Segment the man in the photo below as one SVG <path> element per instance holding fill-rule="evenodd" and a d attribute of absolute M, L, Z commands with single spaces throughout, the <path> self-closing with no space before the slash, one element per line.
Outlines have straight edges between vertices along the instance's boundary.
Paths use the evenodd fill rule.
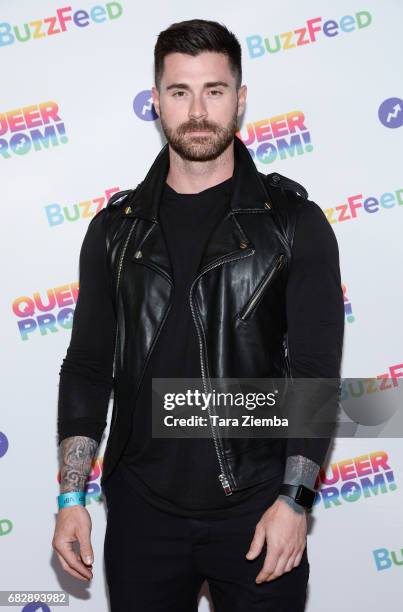
<path fill-rule="evenodd" d="M 329 446 L 330 438 L 224 438 L 212 427 L 211 438 L 163 439 L 151 436 L 151 379 L 159 377 L 199 377 L 208 391 L 212 377 L 297 377 L 339 379 L 342 352 L 344 312 L 336 237 L 324 214 L 300 185 L 278 174 L 260 175 L 243 143 L 235 136 L 246 101 L 247 87 L 241 84 L 241 48 L 235 36 L 216 21 L 193 20 L 174 24 L 159 34 L 155 49 L 155 85 L 152 98 L 168 142 L 137 189 L 117 193 L 90 223 L 80 254 L 80 287 L 70 345 L 62 365 L 59 394 L 59 438 L 62 464 L 60 506 L 53 543 L 64 570 L 81 580 L 92 578 L 91 518 L 84 506 L 85 483 L 105 426 L 108 402 L 113 386 L 114 404 L 102 479 L 108 509 L 104 553 L 112 611 L 189 612 L 196 609 L 200 585 L 207 579 L 216 612 L 304 610 L 309 570 L 306 545 L 307 511 L 312 505 L 316 478 Z M 80 555 L 72 551 L 73 541 L 79 541 Z"/>

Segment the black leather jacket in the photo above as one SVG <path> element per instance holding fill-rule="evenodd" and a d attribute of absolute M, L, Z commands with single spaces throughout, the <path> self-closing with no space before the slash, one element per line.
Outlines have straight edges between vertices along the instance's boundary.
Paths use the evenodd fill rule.
<path fill-rule="evenodd" d="M 302 186 L 279 174 L 264 175 L 258 171 L 245 145 L 234 138 L 235 170 L 229 212 L 218 223 L 209 237 L 189 293 L 189 302 L 200 345 L 200 372 L 205 392 L 211 391 L 211 378 L 281 378 L 288 384 L 301 375 L 339 377 L 344 320 L 344 305 L 340 276 L 336 238 L 321 209 L 308 199 L 308 194 Z M 58 419 L 61 438 L 80 434 L 100 441 L 105 425 L 111 386 L 115 389 L 111 425 L 105 452 L 101 484 L 109 477 L 122 454 L 130 435 L 136 395 L 146 366 L 169 311 L 173 289 L 172 272 L 167 247 L 158 218 L 159 202 L 169 167 L 169 153 L 167 145 L 160 152 L 144 180 L 137 188 L 116 193 L 90 223 L 87 235 L 85 262 L 91 260 L 91 266 L 101 266 L 107 286 L 96 286 L 98 298 L 92 297 L 87 281 L 90 269 L 80 269 L 80 291 L 76 309 L 79 325 L 73 325 L 71 344 L 61 374 Z M 222 436 L 216 427 L 212 431 L 217 458 L 217 474 L 226 495 L 285 473 L 286 457 L 301 454 L 321 465 L 332 438 L 237 438 Z M 307 367 L 300 359 L 296 369 L 289 345 L 294 347 L 298 330 L 288 339 L 286 297 L 287 280 L 290 269 L 305 283 L 311 276 L 312 256 L 317 267 L 313 285 L 321 295 L 321 307 L 310 320 L 309 333 L 326 336 L 317 346 L 315 368 Z M 93 331 L 87 340 L 80 337 L 91 324 L 91 308 L 98 308 L 95 299 L 108 299 L 116 327 L 114 363 L 112 380 L 112 355 L 97 355 Z M 318 207 L 313 217 L 321 237 L 320 247 L 307 245 L 309 262 L 297 260 L 298 268 L 291 267 L 292 249 L 297 219 L 305 207 Z M 291 400 L 293 414 L 303 414 L 304 400 Z M 114 328 L 98 330 L 113 348 Z M 301 357 L 309 365 L 312 355 L 304 343 Z M 102 262 L 95 257 L 94 248 L 102 255 Z"/>
<path fill-rule="evenodd" d="M 244 144 L 235 137 L 235 153 L 236 171 L 229 213 L 220 221 L 209 238 L 200 265 L 189 294 L 189 303 L 199 339 L 200 353 L 200 369 L 205 391 L 211 390 L 211 378 L 231 377 L 254 378 L 267 377 L 290 378 L 291 372 L 288 358 L 285 290 L 291 258 L 294 232 L 300 207 L 311 206 L 306 190 L 296 182 L 276 173 L 266 176 L 258 172 Z M 169 154 L 167 144 L 160 152 L 142 183 L 136 189 L 119 192 L 109 200 L 106 210 L 102 211 L 107 239 L 107 257 L 116 312 L 117 328 L 114 369 L 114 400 L 110 430 L 105 453 L 101 485 L 105 482 L 120 458 L 130 434 L 134 402 L 145 368 L 169 310 L 173 284 L 169 256 L 158 219 L 159 201 L 169 167 Z M 217 474 L 226 495 L 283 473 L 287 455 L 301 453 L 317 461 L 325 455 L 330 439 L 300 440 L 292 448 L 286 439 L 238 438 L 223 438 L 213 429 L 214 444 L 217 456 Z M 341 285 L 335 298 L 340 304 L 340 316 L 345 318 Z"/>

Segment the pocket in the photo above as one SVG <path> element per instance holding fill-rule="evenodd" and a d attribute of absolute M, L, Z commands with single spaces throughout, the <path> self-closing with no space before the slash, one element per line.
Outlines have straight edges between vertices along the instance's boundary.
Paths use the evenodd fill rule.
<path fill-rule="evenodd" d="M 284 266 L 286 259 L 286 255 L 281 252 L 276 258 L 273 265 L 265 274 L 254 291 L 238 314 L 238 318 L 242 321 L 247 321 L 252 316 L 261 300 L 265 291 L 269 286 L 277 274 Z"/>

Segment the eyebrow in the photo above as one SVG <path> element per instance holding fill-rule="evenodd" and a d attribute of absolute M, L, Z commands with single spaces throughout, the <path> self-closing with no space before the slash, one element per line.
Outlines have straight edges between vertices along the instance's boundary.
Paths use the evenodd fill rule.
<path fill-rule="evenodd" d="M 211 81 L 213 82 L 208 82 L 204 83 L 203 87 L 206 88 L 218 87 L 219 86 L 226 87 L 230 86 L 226 82 L 222 81 Z M 190 86 L 188 84 L 184 83 L 174 83 L 172 84 L 167 86 L 165 90 L 178 89 L 190 90 Z"/>

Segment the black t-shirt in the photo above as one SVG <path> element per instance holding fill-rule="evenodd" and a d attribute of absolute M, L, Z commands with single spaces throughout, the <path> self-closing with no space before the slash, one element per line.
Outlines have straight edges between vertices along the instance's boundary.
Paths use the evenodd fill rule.
<path fill-rule="evenodd" d="M 166 183 L 160 205 L 159 216 L 172 267 L 174 286 L 173 301 L 149 360 L 142 380 L 133 413 L 133 424 L 131 436 L 121 459 L 120 469 L 125 478 L 143 497 L 159 508 L 189 517 L 210 518 L 233 515 L 250 508 L 269 503 L 282 480 L 282 474 L 272 480 L 226 496 L 218 477 L 220 471 L 213 438 L 153 438 L 151 433 L 152 377 L 200 378 L 201 374 L 199 341 L 189 302 L 189 293 L 192 282 L 196 277 L 205 244 L 215 225 L 229 210 L 232 178 L 196 194 L 178 194 Z"/>

